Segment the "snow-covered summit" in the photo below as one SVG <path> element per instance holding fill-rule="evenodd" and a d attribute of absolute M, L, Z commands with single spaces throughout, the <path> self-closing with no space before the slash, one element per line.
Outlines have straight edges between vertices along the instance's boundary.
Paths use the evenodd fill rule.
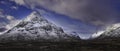
<path fill-rule="evenodd" d="M 106 31 L 113 30 L 114 30 L 120 27 L 120 23 L 116 23 L 118 24 L 114 24 L 112 25 L 107 27 Z"/>
<path fill-rule="evenodd" d="M 57 26 L 51 23 L 42 17 L 39 13 L 35 12 L 33 12 L 28 16 L 26 17 L 28 18 L 26 18 L 21 21 L 14 27 L 8 31 L 4 34 L 0 36 L 0 41 L 53 41 L 51 42 L 56 41 L 75 41 L 79 39 L 79 37 L 72 36 L 68 34 L 64 33 L 63 29 L 61 27 L 57 27 Z"/>

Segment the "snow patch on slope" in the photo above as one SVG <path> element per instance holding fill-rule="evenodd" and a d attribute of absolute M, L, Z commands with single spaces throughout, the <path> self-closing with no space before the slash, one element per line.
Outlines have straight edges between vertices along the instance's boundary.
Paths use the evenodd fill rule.
<path fill-rule="evenodd" d="M 100 31 L 98 32 L 93 34 L 92 37 L 93 38 L 99 37 L 101 34 L 105 32 L 106 31 Z"/>

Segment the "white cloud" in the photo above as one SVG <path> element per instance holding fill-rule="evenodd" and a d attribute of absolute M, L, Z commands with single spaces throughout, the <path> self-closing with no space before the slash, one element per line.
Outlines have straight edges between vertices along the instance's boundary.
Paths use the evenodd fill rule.
<path fill-rule="evenodd" d="M 7 15 L 6 18 L 11 21 L 15 19 L 13 16 L 9 15 Z"/>
<path fill-rule="evenodd" d="M 16 6 L 12 6 L 11 9 L 13 9 L 17 10 L 19 8 Z"/>
<path fill-rule="evenodd" d="M 14 1 L 20 5 L 24 5 L 24 3 L 25 5 L 24 0 L 11 0 L 9 1 Z"/>

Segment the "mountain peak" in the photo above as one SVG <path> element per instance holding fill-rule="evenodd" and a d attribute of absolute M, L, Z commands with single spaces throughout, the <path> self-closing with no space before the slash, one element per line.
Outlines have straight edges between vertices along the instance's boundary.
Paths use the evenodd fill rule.
<path fill-rule="evenodd" d="M 39 13 L 35 12 L 33 12 L 28 16 L 26 16 L 28 17 L 24 19 L 14 27 L 8 31 L 4 34 L 0 36 L 0 40 L 4 41 L 8 40 L 7 41 L 11 40 L 14 41 L 32 41 L 30 40 L 35 41 L 44 41 L 42 42 L 47 41 L 53 41 L 51 42 L 56 41 L 78 41 L 79 38 L 74 36 L 69 35 L 71 34 L 66 34 L 61 27 L 57 27 L 57 26 L 51 23 L 42 17 Z M 5 40 L 2 40 L 3 39 Z"/>
<path fill-rule="evenodd" d="M 27 17 L 26 19 L 25 17 L 25 21 L 31 21 L 32 19 L 36 19 L 37 22 L 37 19 L 43 19 L 41 15 L 38 13 L 34 11 L 35 12 L 33 12 L 29 15 Z"/>

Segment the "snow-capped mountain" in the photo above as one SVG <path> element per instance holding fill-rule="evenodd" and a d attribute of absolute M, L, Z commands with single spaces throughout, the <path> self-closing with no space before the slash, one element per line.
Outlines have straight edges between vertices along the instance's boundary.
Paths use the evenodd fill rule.
<path fill-rule="evenodd" d="M 100 34 L 93 34 L 92 37 L 96 37 L 94 36 L 97 35 L 97 38 L 100 38 L 98 39 L 103 38 L 119 38 L 120 36 L 120 23 L 116 24 L 114 24 L 106 28 L 106 30 L 99 33 Z"/>
<path fill-rule="evenodd" d="M 5 42 L 8 41 L 8 42 L 11 41 L 38 41 L 43 42 L 46 41 L 44 42 L 49 41 L 51 42 L 56 41 L 79 41 L 80 40 L 79 37 L 75 36 L 73 36 L 69 34 L 64 33 L 63 29 L 61 27 L 57 27 L 57 26 L 51 23 L 42 17 L 39 13 L 35 12 L 32 12 L 29 16 L 28 15 L 26 19 L 25 17 L 25 19 L 21 21 L 16 25 L 12 28 L 6 32 L 4 34 L 0 35 L 0 41 L 4 42 L 5 40 Z"/>

